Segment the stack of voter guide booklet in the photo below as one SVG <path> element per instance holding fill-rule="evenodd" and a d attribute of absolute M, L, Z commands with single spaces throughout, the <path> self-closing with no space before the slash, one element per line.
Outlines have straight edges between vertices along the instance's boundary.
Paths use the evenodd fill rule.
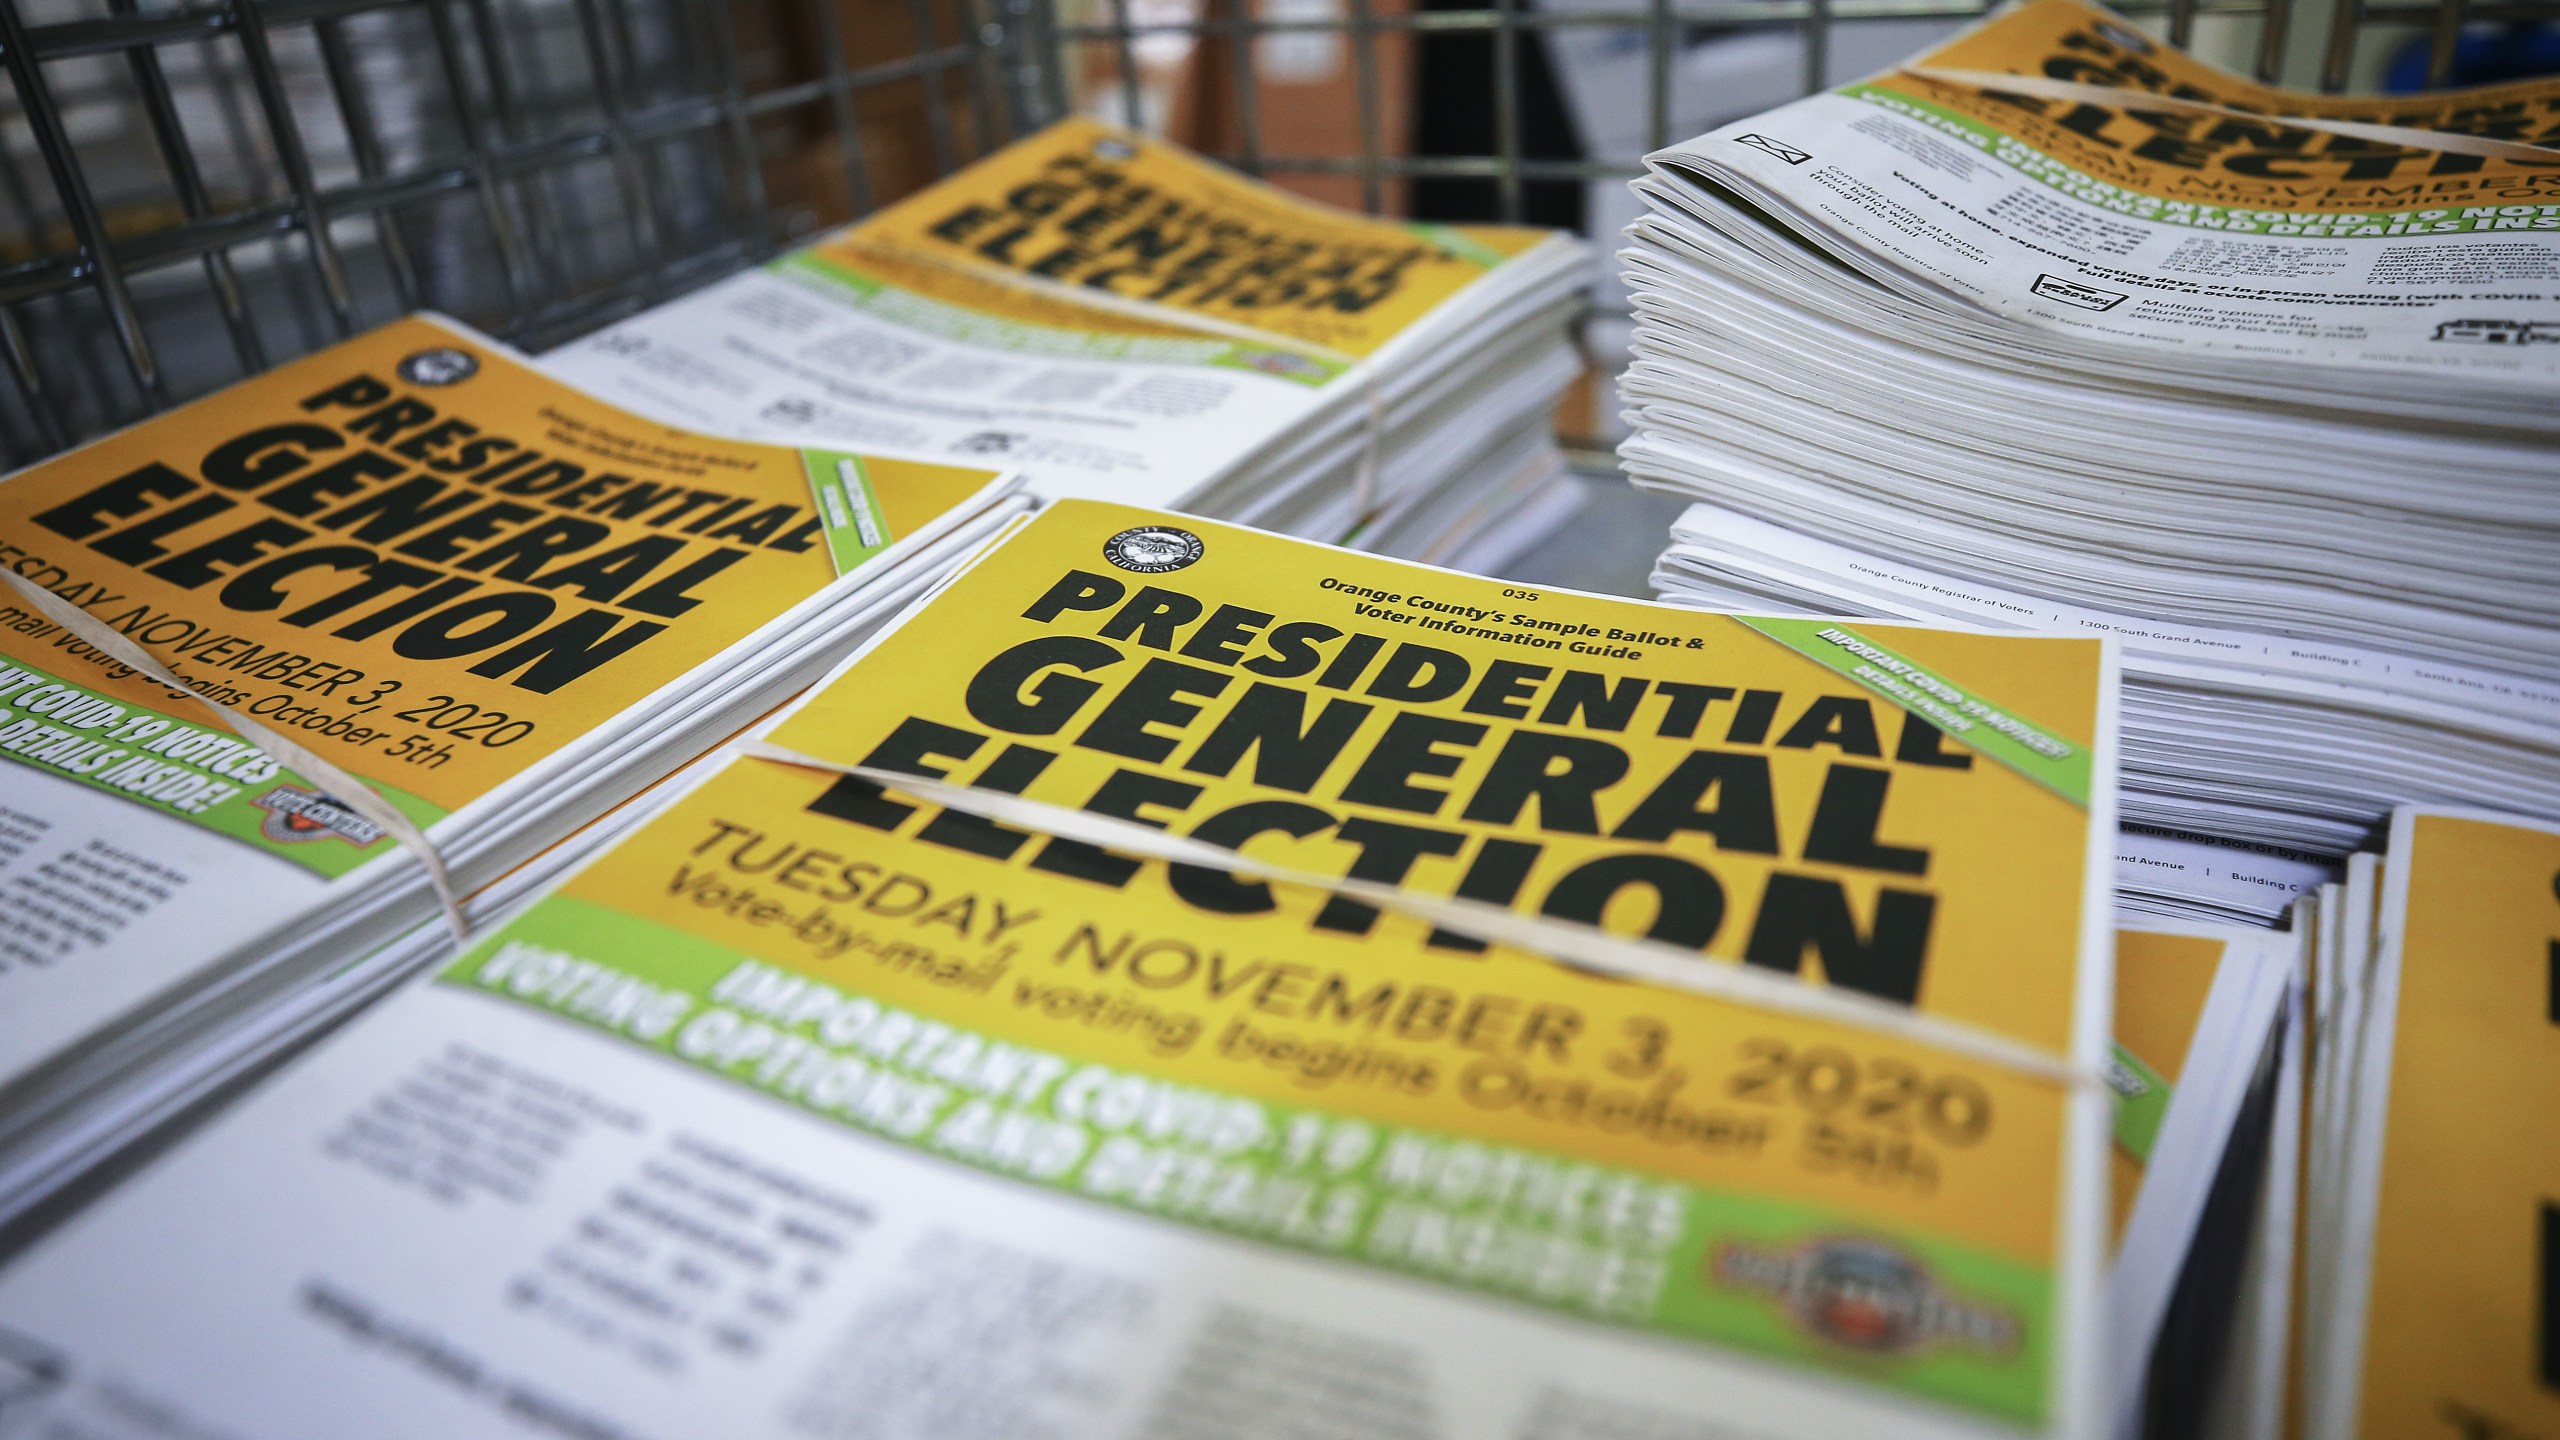
<path fill-rule="evenodd" d="M 2079 0 L 2033 0 L 1892 71 L 1715 130 L 1652 156 L 1623 259 L 1638 319 L 1623 460 L 1637 484 L 1694 498 L 1655 574 L 1664 598 L 1704 604 L 2116 634 L 2125 646 L 2123 815 L 2142 840 L 2243 842 L 2233 863 L 2331 864 L 2375 835 L 2396 803 L 2480 805 L 2560 815 L 2560 487 L 2560 314 L 2546 278 L 2560 269 L 2560 210 L 2534 202 L 2551 153 L 2521 145 L 2560 90 L 2551 82 L 2358 101 L 2272 89 L 2208 68 Z M 2306 873 L 2295 868 L 2258 909 L 2278 914 Z"/>
<path fill-rule="evenodd" d="M 2110 1193 L 2133 1194 L 2124 1252 L 2153 1254 L 2194 1203 L 2162 1178 L 2207 1168 L 2226 1099 L 2210 1057 L 2249 1043 L 2256 935 L 2154 934 L 2137 980 L 2112 966 L 2112 640 L 1715 614 L 1489 580 L 1157 511 L 1067 500 L 1020 523 L 826 680 L 538 884 L 466 949 L 327 1038 L 0 1269 L 0 1333 L 15 1363 L 49 1378 L 25 1409 L 70 1432 L 143 1408 L 191 1431 L 284 1437 L 581 1434 L 1278 1436 L 1317 1416 L 1333 1434 L 2100 1437 L 2112 1433 L 2110 1310 Z M 2003 721 L 1959 741 L 1871 676 L 1879 665 L 1965 695 Z M 2111 1047 L 2109 1018 L 2130 978 L 2138 1033 Z"/>
<path fill-rule="evenodd" d="M 823 240 L 595 333 L 545 357 L 558 373 L 629 406 L 686 425 L 786 439 L 811 437 L 1020 468 L 1030 493 L 1168 508 L 1488 572 L 1566 519 L 1579 498 L 1553 442 L 1550 406 L 1580 368 L 1568 336 L 1590 251 L 1567 233 L 1515 227 L 1425 225 L 1358 216 L 1313 204 L 1142 134 L 1074 118 L 1057 123 Z"/>
<path fill-rule="evenodd" d="M 2395 815 L 2384 856 L 2357 856 L 2343 881 L 2306 900 L 2299 926 L 2314 938 L 2299 1213 L 2300 1430 L 2310 1440 L 2431 1434 L 2526 1436 L 2560 1431 L 2560 1127 L 2549 1099 L 2560 1090 L 2560 826 L 2485 812 L 2408 808 Z"/>
<path fill-rule="evenodd" d="M 796 694 L 1024 507 L 1009 475 L 981 467 L 732 440 L 672 429 L 593 399 L 483 336 L 418 315 L 328 349 L 0 481 L 0 548 L 24 588 L 0 596 L 0 1219 L 22 1213 L 191 1091 L 213 1051 L 239 1064 L 272 1019 L 326 991 L 349 962 L 427 923 L 452 943 L 427 858 L 439 860 L 456 901 L 492 883 Z M 277 748 L 229 717 L 300 746 Z"/>

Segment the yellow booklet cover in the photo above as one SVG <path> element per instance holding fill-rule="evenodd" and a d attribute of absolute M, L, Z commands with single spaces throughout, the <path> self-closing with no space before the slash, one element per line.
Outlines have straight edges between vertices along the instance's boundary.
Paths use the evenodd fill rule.
<path fill-rule="evenodd" d="M 2367 1290 L 2348 1319 L 2363 1318 L 2355 1392 L 2314 1401 L 2315 1435 L 2525 1436 L 2560 1433 L 2560 1123 L 2551 1100 L 2560 1094 L 2560 826 L 2482 813 L 2402 809 L 2392 825 L 2374 1007 L 2376 1027 L 2365 1085 L 2387 1077 L 2374 1129 L 2358 1132 L 2360 1193 L 2370 1219 Z"/>
<path fill-rule="evenodd" d="M 2121 194 L 2110 198 L 2141 213 L 2228 215 L 2235 229 L 2336 237 L 2414 236 L 2554 228 L 2560 221 L 2535 204 L 2550 166 L 2523 149 L 2492 154 L 2405 138 L 2289 127 L 2287 118 L 2441 132 L 2537 147 L 2560 135 L 2560 86 L 2548 79 L 2402 96 L 2344 96 L 2281 88 L 2235 75 L 2152 40 L 2111 12 L 2082 0 L 2034 0 L 1860 87 L 1899 97 L 1992 138 L 1995 149 L 2029 148 Z M 2119 100 L 2003 89 L 1988 76 L 2004 74 L 2128 92 Z M 2215 109 L 2145 108 L 2144 92 Z M 2356 209 L 2364 214 L 2296 216 L 2269 210 Z"/>
<path fill-rule="evenodd" d="M 915 564 L 946 565 L 1014 481 L 989 469 L 717 438 L 649 422 L 585 394 L 490 339 L 420 314 L 316 353 L 0 480 L 0 681 L 0 1095 L 0 1150 L 164 1056 L 201 1008 L 240 1003 L 253 974 L 280 985 L 406 924 L 432 885 L 448 902 L 697 754 L 789 676 L 817 672 L 892 603 L 893 586 L 923 583 Z M 405 869 L 411 846 L 435 863 Z"/>
<path fill-rule="evenodd" d="M 1375 353 L 1417 320 L 1507 260 L 1553 238 L 1554 232 L 1525 227 L 1424 225 L 1356 215 L 1308 202 L 1149 136 L 1081 118 L 1060 121 L 880 212 L 809 253 L 824 259 L 837 248 L 903 251 L 964 269 L 991 271 L 1303 343 L 1355 359 Z"/>
<path fill-rule="evenodd" d="M 178 677 L 364 779 L 422 825 L 460 809 L 652 697 L 867 561 L 979 504 L 997 476 L 983 469 L 717 439 L 644 421 L 553 379 L 506 348 L 423 314 L 395 322 L 14 475 L 0 485 L 0 562 L 148 651 Z M 0 756 L 208 828 L 327 876 L 387 850 L 390 839 L 182 698 L 135 674 L 9 592 L 0 596 Z"/>
<path fill-rule="evenodd" d="M 1053 1193 L 1674 1341 L 1684 1355 L 1754 1356 L 1804 1387 L 1809 1416 L 1928 1400 L 1965 1425 L 2093 1435 L 2106 1178 L 2113 657 L 2105 641 L 1705 614 L 1439 571 L 1158 512 L 1066 501 L 1031 519 L 769 729 L 760 744 L 455 963 L 437 989 L 516 999 L 837 1123 Z M 1668 988 L 1472 936 L 1464 910 L 1416 910 L 1432 896 L 1654 942 L 1683 967 Z M 1736 967 L 1789 978 L 1775 1001 L 1707 992 Z"/>
<path fill-rule="evenodd" d="M 2112 1083 L 2117 1093 L 2115 1139 L 2110 1161 L 2111 1224 L 2114 1237 L 2120 1244 L 2156 1142 L 2229 947 L 2227 940 L 2207 935 L 2127 928 L 2116 932 Z"/>

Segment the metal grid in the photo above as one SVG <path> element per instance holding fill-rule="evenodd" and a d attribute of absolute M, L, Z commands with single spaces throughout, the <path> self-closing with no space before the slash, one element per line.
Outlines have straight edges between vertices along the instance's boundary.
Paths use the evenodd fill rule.
<path fill-rule="evenodd" d="M 1126 0 L 0 0 L 0 52 L 10 83 L 0 123 L 0 460 L 19 464 L 421 306 L 441 309 L 536 350 L 752 262 L 818 229 L 850 219 L 1077 106 L 1140 115 L 1138 50 L 1156 36 L 1182 36 L 1226 68 L 1234 121 L 1221 158 L 1264 176 L 1350 176 L 1374 212 L 1407 180 L 1464 179 L 1489 184 L 1496 218 L 1519 217 L 1528 186 L 1628 177 L 1643 150 L 1675 139 L 1674 52 L 1696 35 L 1786 30 L 1798 48 L 1797 90 L 1818 85 L 1840 41 L 1862 25 L 1979 14 L 1979 0 L 1506 0 L 1442 10 L 1423 0 L 1340 0 L 1321 18 L 1292 18 L 1278 0 L 1177 0 L 1138 17 Z M 2441 75 L 2466 23 L 2560 15 L 2560 0 L 2155 0 L 2129 9 L 2178 44 L 2235 24 L 2257 72 L 2341 88 L 2394 37 L 2427 34 Z M 1639 37 L 1646 80 L 1644 141 L 1627 152 L 1540 159 L 1524 147 L 1522 84 L 1530 49 L 1569 31 Z M 1395 35 L 1422 66 L 1446 38 L 1478 37 L 1492 116 L 1481 154 L 1417 155 L 1392 151 L 1380 44 Z M 1352 61 L 1358 144 L 1334 155 L 1267 149 L 1256 46 L 1301 31 L 1343 36 Z"/>

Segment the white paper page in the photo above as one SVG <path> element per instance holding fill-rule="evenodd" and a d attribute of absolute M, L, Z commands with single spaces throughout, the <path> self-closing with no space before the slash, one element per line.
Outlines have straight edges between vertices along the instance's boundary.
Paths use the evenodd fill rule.
<path fill-rule="evenodd" d="M 1282 1440 L 1318 1418 L 1336 1435 L 1574 1440 L 1638 1433 L 1702 1440 L 1878 1434 L 1929 1440 L 1991 1432 L 1909 1400 L 1890 1405 L 1777 1368 L 1139 1218 L 955 1167 L 861 1135 L 574 1025 L 447 985 L 403 994 L 0 1277 L 0 1328 L 16 1350 L 48 1357 L 62 1378 L 26 1408 L 66 1432 L 126 1435 L 117 1417 L 145 1404 L 190 1434 L 254 1434 L 266 1440 L 522 1437 L 527 1420 L 594 1436 L 1189 1436 Z"/>
<path fill-rule="evenodd" d="M 941 460 L 1018 468 L 1029 492 L 1045 499 L 1083 497 L 1154 506 L 1176 506 L 1253 451 L 1338 399 L 1356 380 L 1341 376 L 1320 387 L 1287 378 L 1291 353 L 1267 348 L 1272 374 L 1218 360 L 1241 347 L 1203 331 L 1197 339 L 1133 342 L 1126 355 L 1110 357 L 1080 333 L 997 320 L 888 288 L 868 297 L 784 270 L 752 269 L 546 354 L 545 369 L 608 400 L 676 423 L 789 443 L 828 442 L 882 447 Z"/>
<path fill-rule="evenodd" d="M 318 875 L 206 828 L 29 765 L 11 765 L 0 798 L 0 1085 L 14 1078 L 70 1042 L 182 978 L 198 965 L 320 899 L 330 884 Z M 314 830 L 308 844 L 344 844 L 326 830 Z"/>
<path fill-rule="evenodd" d="M 2029 328 L 2070 338 L 2144 341 L 2152 350 L 2224 361 L 2294 360 L 2402 371 L 2466 372 L 2545 383 L 2560 377 L 2560 356 L 2539 345 L 2465 343 L 2484 306 L 2474 295 L 2560 265 L 2560 247 L 2536 207 L 2521 206 L 2510 227 L 2476 236 L 2502 249 L 2456 243 L 2469 235 L 2439 237 L 2437 224 L 2387 214 L 2242 208 L 2206 216 L 2193 207 L 2107 203 L 2129 194 L 2006 138 L 1987 138 L 1888 95 L 1823 93 L 1721 128 L 1665 153 L 1746 180 L 1867 258 Z"/>

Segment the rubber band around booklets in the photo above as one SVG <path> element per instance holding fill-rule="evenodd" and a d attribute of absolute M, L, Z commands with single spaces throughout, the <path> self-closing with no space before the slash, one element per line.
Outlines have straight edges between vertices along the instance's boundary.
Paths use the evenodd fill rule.
<path fill-rule="evenodd" d="M 2560 165 L 2560 150 L 2482 136 L 2354 121 L 2261 112 L 2123 87 L 2099 86 L 2038 76 L 1927 66 L 1906 66 L 1896 73 L 1948 84 L 2132 111 L 2171 111 L 2278 124 L 2404 147 L 2545 165 Z"/>
<path fill-rule="evenodd" d="M 285 767 L 296 772 L 412 850 L 420 859 L 456 942 L 467 942 L 471 932 L 441 856 L 413 821 L 373 790 L 365 781 L 261 723 L 212 699 L 174 674 L 127 636 L 15 572 L 0 572 L 39 612 L 113 660 L 159 685 L 187 696 L 214 713 L 225 725 Z"/>
<path fill-rule="evenodd" d="M 750 740 L 733 747 L 739 754 L 804 768 L 840 773 L 993 822 L 1173 864 L 1188 865 L 1340 895 L 1456 932 L 1611 976 L 1699 994 L 1756 1009 L 1842 1025 L 1968 1057 L 2040 1081 L 2081 1088 L 2106 1086 L 2102 1071 L 1977 1026 L 1928 1014 L 1882 999 L 1698 954 L 1682 947 L 1616 935 L 1580 923 L 1527 915 L 1478 901 L 1418 894 L 1375 882 L 1304 872 L 1139 824 L 1001 792 L 884 769 L 817 758 L 770 742 Z"/>

